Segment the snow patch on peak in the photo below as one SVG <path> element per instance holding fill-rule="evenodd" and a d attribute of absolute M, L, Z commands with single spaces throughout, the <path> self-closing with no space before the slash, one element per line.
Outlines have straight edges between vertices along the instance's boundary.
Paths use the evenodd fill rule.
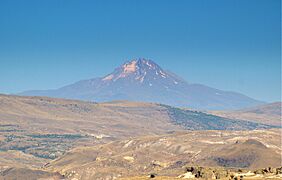
<path fill-rule="evenodd" d="M 148 69 L 155 69 L 155 66 L 148 61 L 146 61 L 146 65 L 150 68 Z"/>
<path fill-rule="evenodd" d="M 144 79 L 145 75 L 146 77 L 147 72 L 145 72 L 143 76 L 141 78 L 140 82 L 143 83 Z"/>
<path fill-rule="evenodd" d="M 102 80 L 105 81 L 112 80 L 114 76 L 115 75 L 110 74 L 112 75 L 109 75 L 103 78 Z"/>
<path fill-rule="evenodd" d="M 166 74 L 160 70 L 159 72 L 163 78 L 166 78 Z"/>

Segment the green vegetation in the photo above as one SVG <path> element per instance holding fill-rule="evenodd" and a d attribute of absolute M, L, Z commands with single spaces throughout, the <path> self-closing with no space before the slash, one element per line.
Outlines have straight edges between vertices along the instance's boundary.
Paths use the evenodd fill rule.
<path fill-rule="evenodd" d="M 0 141 L 0 151 L 16 150 L 19 151 L 29 154 L 31 154 L 37 157 L 48 159 L 54 159 L 60 155 L 64 154 L 64 152 L 70 149 L 77 140 L 83 138 L 87 138 L 87 137 L 80 134 L 28 134 L 21 133 L 17 134 L 8 134 L 4 135 L 5 139 L 2 141 Z M 6 128 L 9 127 L 13 127 L 11 126 L 5 126 Z M 10 133 L 10 131 L 8 131 L 4 133 Z M 20 131 L 15 131 L 18 132 Z"/>
<path fill-rule="evenodd" d="M 269 128 L 270 126 L 265 125 L 257 123 L 246 121 L 234 120 L 217 116 L 197 111 L 185 110 L 186 109 L 177 108 L 166 105 L 160 105 L 166 108 L 169 115 L 171 119 L 175 124 L 180 125 L 184 127 L 189 130 L 244 130 L 260 128 Z"/>

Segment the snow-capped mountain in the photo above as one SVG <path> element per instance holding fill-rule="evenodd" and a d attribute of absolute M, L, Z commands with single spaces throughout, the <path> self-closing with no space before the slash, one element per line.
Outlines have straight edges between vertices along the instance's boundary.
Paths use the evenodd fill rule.
<path fill-rule="evenodd" d="M 199 84 L 191 84 L 174 74 L 164 70 L 158 65 L 151 60 L 143 59 L 135 59 L 124 64 L 117 68 L 111 73 L 101 78 L 96 78 L 87 80 L 83 80 L 67 86 L 54 90 L 43 90 L 27 91 L 20 94 L 21 95 L 44 96 L 57 97 L 102 102 L 102 101 L 125 100 L 151 102 L 161 103 L 176 106 L 210 110 L 237 109 L 262 104 L 261 102 L 238 93 L 219 90 Z"/>
<path fill-rule="evenodd" d="M 115 69 L 114 72 L 102 78 L 102 81 L 104 81 L 104 83 L 111 83 L 119 81 L 121 81 L 133 83 L 137 85 L 147 86 L 151 87 L 155 85 L 160 85 L 164 88 L 168 88 L 168 86 L 173 86 L 183 81 L 182 79 L 165 71 L 159 66 L 157 64 L 150 60 L 142 59 L 138 59 L 140 60 L 133 60 L 124 64 L 121 66 Z"/>

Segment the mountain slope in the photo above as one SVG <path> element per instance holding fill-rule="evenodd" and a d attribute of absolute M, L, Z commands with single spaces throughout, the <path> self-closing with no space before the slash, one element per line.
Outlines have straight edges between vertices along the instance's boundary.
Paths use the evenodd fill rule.
<path fill-rule="evenodd" d="M 139 59 L 128 62 L 117 68 L 111 73 L 101 78 L 96 78 L 88 80 L 83 80 L 67 86 L 55 90 L 27 91 L 20 94 L 21 95 L 46 96 L 93 101 L 100 102 L 116 100 L 125 100 L 147 102 L 154 102 L 183 107 L 187 107 L 199 109 L 208 109 L 212 110 L 223 109 L 237 109 L 262 104 L 262 103 L 239 93 L 223 91 L 212 88 L 199 84 L 191 84 L 174 74 L 164 70 L 151 60 Z"/>
<path fill-rule="evenodd" d="M 234 111 L 212 111 L 209 113 L 227 118 L 236 119 L 246 120 L 254 122 L 262 123 L 277 126 L 281 126 L 281 102 L 274 102 L 276 103 L 271 103 L 253 107 L 248 108 Z"/>

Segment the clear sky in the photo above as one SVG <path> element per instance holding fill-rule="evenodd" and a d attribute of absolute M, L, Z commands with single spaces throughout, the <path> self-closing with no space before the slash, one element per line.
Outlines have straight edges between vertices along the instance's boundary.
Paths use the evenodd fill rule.
<path fill-rule="evenodd" d="M 200 83 L 223 90 L 230 90 L 242 93 L 254 98 L 270 102 L 281 100 L 281 94 L 281 4 L 280 0 L 98 0 L 48 0 L 44 1 L 34 0 L 0 0 L 0 93 L 14 93 L 34 89 L 51 89 L 60 87 L 79 80 L 102 76 L 111 72 L 115 67 L 132 58 L 143 57 L 152 59 L 162 67 L 178 74 L 189 82 Z"/>

